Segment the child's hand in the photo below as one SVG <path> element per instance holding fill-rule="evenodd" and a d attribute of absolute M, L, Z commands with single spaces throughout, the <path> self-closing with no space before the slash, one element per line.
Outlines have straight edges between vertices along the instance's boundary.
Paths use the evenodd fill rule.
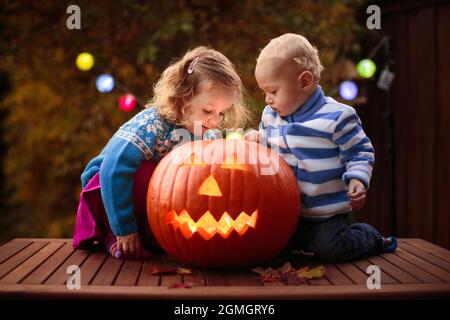
<path fill-rule="evenodd" d="M 247 141 L 259 142 L 260 138 L 260 134 L 259 131 L 255 130 L 251 130 L 244 134 L 244 139 Z"/>
<path fill-rule="evenodd" d="M 351 179 L 349 184 L 349 188 L 348 195 L 350 199 L 350 204 L 353 210 L 358 210 L 362 208 L 364 206 L 366 198 L 366 191 L 365 187 L 359 180 L 355 179 Z"/>
<path fill-rule="evenodd" d="M 125 258 L 135 258 L 139 259 L 148 258 L 150 255 L 150 253 L 144 249 L 142 245 L 140 236 L 138 232 L 137 232 L 122 236 L 117 236 L 117 249 L 123 253 Z"/>

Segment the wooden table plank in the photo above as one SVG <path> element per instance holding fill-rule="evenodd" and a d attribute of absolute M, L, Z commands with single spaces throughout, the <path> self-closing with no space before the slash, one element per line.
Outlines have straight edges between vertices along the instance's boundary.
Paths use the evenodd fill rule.
<path fill-rule="evenodd" d="M 369 257 L 367 260 L 373 264 L 379 266 L 382 271 L 384 271 L 392 277 L 398 281 L 403 284 L 414 284 L 421 283 L 421 281 L 398 267 L 387 261 L 379 256 L 372 256 L 374 257 Z"/>
<path fill-rule="evenodd" d="M 350 285 L 354 283 L 340 270 L 333 265 L 329 264 L 325 264 L 324 266 L 326 271 L 325 270 L 325 274 L 328 279 L 332 285 Z"/>
<path fill-rule="evenodd" d="M 443 283 L 443 281 L 430 273 L 412 264 L 407 261 L 402 259 L 396 255 L 392 254 L 380 254 L 380 257 L 391 263 L 401 269 L 410 274 L 421 281 L 425 283 Z"/>
<path fill-rule="evenodd" d="M 0 265 L 0 278 L 2 278 L 7 274 L 17 267 L 26 260 L 33 255 L 48 243 L 46 242 L 34 242 L 28 246 L 23 249 Z"/>
<path fill-rule="evenodd" d="M 76 249 L 55 271 L 45 282 L 45 284 L 65 284 L 70 275 L 67 272 L 67 268 L 72 265 L 75 265 L 81 268 L 82 264 L 88 256 L 90 252 L 87 250 L 80 249 Z"/>
<path fill-rule="evenodd" d="M 256 274 L 247 268 L 223 269 L 206 269 L 191 267 L 192 275 L 178 275 L 151 276 L 148 268 L 153 266 L 184 267 L 167 255 L 154 256 L 146 261 L 122 260 L 116 259 L 103 252 L 73 249 L 70 239 L 16 239 L 5 244 L 6 248 L 0 247 L 0 252 L 7 256 L 0 266 L 0 273 L 5 272 L 0 278 L 0 296 L 22 298 L 28 295 L 38 297 L 97 298 L 149 298 L 154 299 L 169 298 L 199 299 L 212 298 L 256 298 L 294 299 L 305 298 L 311 299 L 334 298 L 379 298 L 450 297 L 450 263 L 445 249 L 416 239 L 399 240 L 399 250 L 392 254 L 384 254 L 351 263 L 335 264 L 327 264 L 290 256 L 271 261 L 275 269 L 288 261 L 295 267 L 324 265 L 326 272 L 322 279 L 307 280 L 307 285 L 287 286 L 282 283 L 263 285 Z M 365 273 L 367 266 L 372 264 L 380 266 L 382 274 L 382 290 L 369 290 L 366 285 L 369 274 Z M 72 264 L 80 266 L 82 290 L 68 290 L 65 283 L 70 275 L 66 273 L 67 266 Z M 193 283 L 193 287 L 189 289 L 170 290 L 172 284 Z"/>
<path fill-rule="evenodd" d="M 14 240 L 22 241 L 37 242 L 48 242 L 46 243 L 53 242 L 57 242 L 72 243 L 72 239 L 68 238 L 15 238 Z"/>
<path fill-rule="evenodd" d="M 174 290 L 163 287 L 148 287 L 90 286 L 84 287 L 80 290 L 67 290 L 66 286 L 56 285 L 41 286 L 17 284 L 19 285 L 0 285 L 0 297 L 12 299 L 48 298 L 69 299 L 151 299 L 159 300 L 166 299 L 186 300 L 225 299 L 231 299 L 235 300 L 244 299 L 258 300 L 265 299 L 277 299 L 281 300 L 294 299 L 312 299 L 316 300 L 325 299 L 337 299 L 341 300 L 350 299 L 415 299 L 450 298 L 450 287 L 446 284 L 385 285 L 379 290 L 370 290 L 364 285 L 335 286 L 330 288 L 321 286 L 300 286 L 266 287 L 262 286 L 257 289 L 253 286 L 239 287 L 222 286 L 218 287 L 194 287 L 190 289 L 180 289 Z"/>
<path fill-rule="evenodd" d="M 450 263 L 434 255 L 420 249 L 408 243 L 404 242 L 401 248 L 435 265 L 447 271 L 448 272 L 450 272 Z"/>
<path fill-rule="evenodd" d="M 308 284 L 311 285 L 331 286 L 332 284 L 325 274 L 323 277 L 315 279 L 311 279 L 307 280 Z"/>
<path fill-rule="evenodd" d="M 426 241 L 422 239 L 402 239 L 399 243 L 405 242 L 414 246 L 420 249 L 436 256 L 443 260 L 444 260 L 450 263 L 450 250 L 448 250 L 433 243 Z"/>
<path fill-rule="evenodd" d="M 121 286 L 134 286 L 136 285 L 143 266 L 143 260 L 125 260 L 122 266 L 114 283 L 114 285 Z"/>
<path fill-rule="evenodd" d="M 48 259 L 36 269 L 29 274 L 21 283 L 26 284 L 42 284 L 75 250 L 70 243 L 66 242 L 62 242 L 62 246 Z"/>
<path fill-rule="evenodd" d="M 335 264 L 335 267 L 342 272 L 350 279 L 351 279 L 354 284 L 362 285 L 366 285 L 368 276 L 370 276 L 358 268 L 358 267 L 351 263 L 337 263 L 339 264 Z"/>
<path fill-rule="evenodd" d="M 28 246 L 33 242 L 24 240 L 15 239 L 13 240 L 12 240 L 0 247 L 0 264 L 23 249 L 27 246 Z"/>
<path fill-rule="evenodd" d="M 95 276 L 106 259 L 107 257 L 107 253 L 102 251 L 97 251 L 90 253 L 90 254 L 86 260 L 82 265 L 80 268 L 81 276 L 81 284 L 82 286 L 89 285 Z"/>
<path fill-rule="evenodd" d="M 158 268 L 162 266 L 162 256 L 160 253 L 159 255 L 155 255 L 150 258 L 152 259 L 148 259 L 144 261 L 142 272 L 140 273 L 139 278 L 137 284 L 137 286 L 159 286 L 160 284 L 160 276 L 158 275 L 151 275 L 150 273 L 150 269 L 153 268 L 158 267 Z"/>
<path fill-rule="evenodd" d="M 53 242 L 46 245 L 35 254 L 25 261 L 12 271 L 0 280 L 1 283 L 19 283 L 23 279 L 46 260 L 60 248 L 64 244 L 61 242 Z"/>
<path fill-rule="evenodd" d="M 367 283 L 367 279 L 369 278 L 371 274 L 366 273 L 368 267 L 372 265 L 373 265 L 373 263 L 366 259 L 361 259 L 363 260 L 356 261 L 352 263 L 360 269 L 360 270 L 366 274 L 366 278 L 365 283 Z M 396 284 L 400 283 L 400 282 L 392 277 L 387 273 L 385 269 L 380 266 L 381 276 L 380 274 L 381 280 L 381 285 L 390 284 Z"/>
<path fill-rule="evenodd" d="M 436 266 L 421 258 L 416 256 L 409 252 L 402 249 L 398 249 L 394 254 L 405 260 L 406 260 L 415 265 L 419 268 L 428 272 L 432 274 L 445 282 L 450 283 L 450 273 Z"/>
<path fill-rule="evenodd" d="M 262 286 L 262 284 L 257 275 L 257 274 L 251 271 L 243 269 L 229 269 L 225 272 L 220 269 L 206 269 L 206 278 L 207 286 L 256 286 L 254 287 Z"/>
<path fill-rule="evenodd" d="M 122 265 L 123 260 L 115 258 L 109 255 L 108 255 L 104 263 L 98 271 L 91 283 L 91 285 L 111 286 L 113 283 Z"/>

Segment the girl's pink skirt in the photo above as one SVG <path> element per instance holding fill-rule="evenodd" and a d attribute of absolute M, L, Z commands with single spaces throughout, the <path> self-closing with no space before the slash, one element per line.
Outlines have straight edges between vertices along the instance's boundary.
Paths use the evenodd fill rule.
<path fill-rule="evenodd" d="M 87 248 L 97 245 L 104 245 L 104 239 L 112 234 L 101 196 L 101 190 L 99 173 L 96 173 L 81 192 L 74 231 L 73 242 L 73 246 Z M 134 191 L 133 198 L 135 211 L 135 215 L 144 247 L 148 249 L 155 247 L 157 243 L 150 229 L 147 218 L 146 203 L 146 198 L 149 181 L 152 174 L 156 166 L 150 159 L 144 162 L 134 176 Z"/>

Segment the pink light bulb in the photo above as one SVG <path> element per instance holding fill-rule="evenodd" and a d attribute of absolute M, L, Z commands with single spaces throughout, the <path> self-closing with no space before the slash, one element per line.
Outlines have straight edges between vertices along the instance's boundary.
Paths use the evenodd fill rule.
<path fill-rule="evenodd" d="M 136 99 L 132 94 L 125 94 L 119 98 L 119 105 L 120 109 L 126 112 L 129 112 L 133 110 L 137 104 Z"/>

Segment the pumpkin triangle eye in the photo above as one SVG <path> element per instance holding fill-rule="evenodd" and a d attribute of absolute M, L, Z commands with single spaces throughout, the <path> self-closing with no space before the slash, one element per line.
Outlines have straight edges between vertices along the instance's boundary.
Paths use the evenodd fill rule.
<path fill-rule="evenodd" d="M 205 165 L 199 157 L 193 152 L 187 157 L 186 157 L 184 161 L 183 160 L 183 165 L 186 166 L 205 166 Z"/>
<path fill-rule="evenodd" d="M 247 170 L 246 165 L 242 163 L 239 163 L 237 158 L 236 154 L 232 154 L 234 155 L 227 157 L 225 161 L 221 166 L 222 169 L 233 169 L 240 170 L 244 171 Z"/>
<path fill-rule="evenodd" d="M 198 191 L 198 195 L 203 195 L 221 197 L 222 193 L 217 182 L 213 176 L 209 175 L 203 182 L 200 187 Z"/>

